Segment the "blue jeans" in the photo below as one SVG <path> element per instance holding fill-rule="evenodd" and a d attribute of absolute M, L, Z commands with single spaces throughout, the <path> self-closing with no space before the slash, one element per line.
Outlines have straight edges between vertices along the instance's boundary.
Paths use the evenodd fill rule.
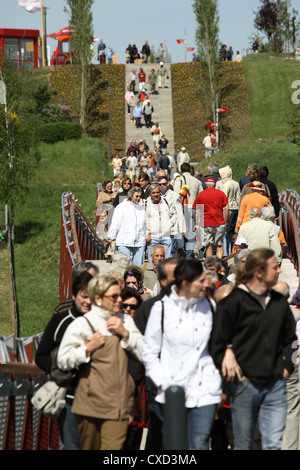
<path fill-rule="evenodd" d="M 141 266 L 143 263 L 144 258 L 145 246 L 138 247 L 134 247 L 118 246 L 117 249 L 119 251 L 126 254 L 130 260 L 132 254 L 132 263 L 130 264 L 134 264 L 136 266 Z"/>
<path fill-rule="evenodd" d="M 149 260 L 151 260 L 151 248 L 156 245 L 163 245 L 165 249 L 165 259 L 170 258 L 171 256 L 172 242 L 171 237 L 167 237 L 157 238 L 152 237 L 151 240 L 151 241 L 147 246 L 148 261 Z"/>
<path fill-rule="evenodd" d="M 228 383 L 231 411 L 234 439 L 234 450 L 252 450 L 255 427 L 258 418 L 261 435 L 263 450 L 280 450 L 285 427 L 287 407 L 286 388 L 285 378 L 281 377 L 276 380 L 265 383 L 249 382 L 247 385 L 247 379 L 237 384 Z"/>
<path fill-rule="evenodd" d="M 64 450 L 80 450 L 80 445 L 79 434 L 77 428 L 77 423 L 74 415 L 71 410 L 72 405 L 67 402 L 65 407 L 62 411 L 58 419 L 58 424 L 62 441 L 64 446 Z"/>
<path fill-rule="evenodd" d="M 217 404 L 208 405 L 192 408 L 187 409 L 188 417 L 188 426 L 189 446 L 189 450 L 209 450 L 209 440 L 211 435 L 214 422 L 214 418 L 217 410 Z"/>

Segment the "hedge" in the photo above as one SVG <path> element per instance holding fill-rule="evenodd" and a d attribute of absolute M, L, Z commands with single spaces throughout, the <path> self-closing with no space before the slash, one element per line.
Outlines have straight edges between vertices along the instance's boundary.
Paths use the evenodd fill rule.
<path fill-rule="evenodd" d="M 82 136 L 82 128 L 80 124 L 71 122 L 57 122 L 55 123 L 42 123 L 37 125 L 36 129 L 36 133 L 39 140 L 49 143 L 54 143 L 60 141 L 75 139 L 80 139 Z"/>

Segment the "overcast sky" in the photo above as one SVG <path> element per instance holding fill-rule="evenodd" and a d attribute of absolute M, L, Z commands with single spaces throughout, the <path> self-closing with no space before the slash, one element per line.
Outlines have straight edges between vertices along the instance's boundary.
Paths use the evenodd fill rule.
<path fill-rule="evenodd" d="M 92 9 L 93 15 L 94 37 L 103 39 L 106 45 L 114 50 L 118 57 L 118 63 L 125 63 L 124 56 L 127 45 L 135 43 L 140 51 L 146 39 L 157 50 L 161 41 L 166 46 L 173 62 L 184 62 L 185 58 L 190 61 L 192 57 L 192 52 L 185 53 L 184 46 L 177 44 L 176 39 L 186 39 L 186 47 L 195 47 L 195 41 L 196 21 L 192 6 L 193 0 L 95 0 Z M 220 41 L 233 47 L 234 53 L 238 50 L 244 55 L 246 49 L 250 47 L 249 36 L 255 33 L 254 22 L 254 13 L 258 8 L 260 4 L 259 0 L 219 0 L 220 32 Z M 10 28 L 41 29 L 41 12 L 29 13 L 20 6 L 18 0 L 0 0 L 0 28 Z M 65 0 L 44 0 L 44 5 L 47 9 L 46 32 L 49 34 L 68 26 L 68 15 L 64 12 Z M 48 38 L 47 43 L 52 54 L 56 46 L 56 41 Z"/>

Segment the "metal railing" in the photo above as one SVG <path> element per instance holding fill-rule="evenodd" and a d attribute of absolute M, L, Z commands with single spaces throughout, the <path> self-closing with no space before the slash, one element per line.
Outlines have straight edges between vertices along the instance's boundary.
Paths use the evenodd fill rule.
<path fill-rule="evenodd" d="M 285 237 L 287 244 L 287 256 L 293 264 L 299 278 L 300 268 L 300 197 L 296 191 L 288 189 L 280 193 L 279 198 L 282 209 L 280 212 L 280 225 Z"/>

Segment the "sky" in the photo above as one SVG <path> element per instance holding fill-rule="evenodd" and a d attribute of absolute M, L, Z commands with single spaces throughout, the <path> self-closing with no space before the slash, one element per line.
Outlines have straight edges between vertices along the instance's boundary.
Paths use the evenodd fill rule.
<path fill-rule="evenodd" d="M 146 39 L 156 52 L 161 41 L 171 56 L 172 63 L 188 61 L 192 60 L 192 52 L 185 52 L 184 46 L 177 44 L 176 39 L 186 39 L 186 47 L 195 47 L 195 34 L 197 25 L 192 6 L 194 0 L 94 0 L 92 9 L 93 17 L 94 37 L 103 40 L 107 47 L 111 47 L 118 58 L 118 63 L 125 63 L 124 54 L 128 43 L 136 44 L 140 51 Z M 242 56 L 246 55 L 246 50 L 250 48 L 249 36 L 255 35 L 254 21 L 255 13 L 260 5 L 260 0 L 219 0 L 219 40 L 228 46 L 232 46 L 234 53 L 239 50 Z M 41 12 L 30 13 L 20 6 L 18 0 L 0 0 L 0 28 L 37 29 L 41 30 Z M 49 34 L 68 26 L 69 16 L 63 11 L 67 3 L 63 0 L 43 0 L 47 9 L 46 22 L 46 33 Z M 56 46 L 56 40 L 47 37 L 47 44 L 50 48 L 51 56 Z M 97 42 L 93 44 L 97 47 Z"/>

